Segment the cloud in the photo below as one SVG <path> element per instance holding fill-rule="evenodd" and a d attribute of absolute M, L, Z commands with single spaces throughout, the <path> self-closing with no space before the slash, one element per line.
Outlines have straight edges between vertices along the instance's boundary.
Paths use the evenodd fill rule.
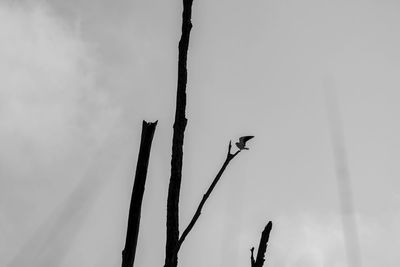
<path fill-rule="evenodd" d="M 282 217 L 275 220 L 274 228 L 271 235 L 267 256 L 266 265 L 284 267 L 318 267 L 322 266 L 333 267 L 347 267 L 347 262 L 344 247 L 343 230 L 342 232 L 341 220 L 338 214 L 332 214 L 328 216 L 320 216 L 313 214 L 304 214 L 290 217 Z M 398 266 L 400 259 L 395 249 L 398 247 L 400 233 L 397 227 L 400 217 L 395 214 L 385 214 L 380 217 L 369 217 L 365 215 L 358 215 L 358 229 L 363 267 L 384 266 Z"/>
<path fill-rule="evenodd" d="M 50 217 L 57 221 L 51 214 L 55 207 L 71 194 L 74 188 L 80 181 L 86 173 L 93 173 L 87 166 L 97 170 L 96 175 L 106 166 L 97 166 L 95 160 L 118 116 L 118 110 L 107 102 L 107 92 L 101 90 L 96 83 L 96 75 L 97 67 L 94 47 L 82 40 L 78 24 L 69 23 L 61 19 L 44 3 L 0 2 L 0 9 L 0 99 L 0 195 L 0 209 L 0 239 L 8 242 L 0 244 L 0 265 L 4 266 L 18 251 L 33 234 L 43 222 L 43 218 Z M 95 191 L 86 190 L 85 197 L 92 198 Z M 73 201 L 85 201 L 85 199 L 75 199 L 65 207 L 74 207 Z M 65 218 L 70 218 L 71 213 L 62 213 Z"/>
<path fill-rule="evenodd" d="M 0 63 L 0 72 L 2 76 L 0 83 L 0 106 L 1 134 L 0 138 L 3 149 L 0 153 L 3 171 L 13 175 L 26 178 L 29 171 L 26 167 L 36 168 L 48 166 L 63 158 L 71 148 L 71 143 L 92 143 L 99 136 L 92 133 L 101 116 L 95 114 L 104 108 L 104 98 L 101 92 L 96 91 L 95 76 L 95 63 L 89 46 L 80 39 L 78 27 L 72 27 L 54 15 L 45 5 L 21 6 L 2 3 L 0 7 L 0 55 L 2 59 Z M 19 168 L 23 164 L 25 168 Z"/>
<path fill-rule="evenodd" d="M 333 220 L 319 220 L 310 216 L 300 216 L 297 218 L 286 218 L 278 219 L 275 225 L 275 232 L 273 237 L 271 237 L 271 244 L 270 257 L 280 263 L 276 266 L 327 266 L 328 262 L 332 266 L 340 266 L 341 262 L 343 258 L 341 249 L 343 242 L 342 234 L 340 230 L 340 225 L 336 218 Z"/>

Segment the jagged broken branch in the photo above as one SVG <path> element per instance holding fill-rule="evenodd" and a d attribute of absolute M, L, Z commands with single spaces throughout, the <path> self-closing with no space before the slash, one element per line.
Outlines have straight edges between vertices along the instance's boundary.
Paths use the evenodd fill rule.
<path fill-rule="evenodd" d="M 250 249 L 251 253 L 251 267 L 262 267 L 264 263 L 265 259 L 265 255 L 269 239 L 270 233 L 272 229 L 272 223 L 270 220 L 267 225 L 265 227 L 261 235 L 260 241 L 256 258 L 255 260 L 253 254 L 254 250 L 254 246 Z"/>
<path fill-rule="evenodd" d="M 131 267 L 134 265 L 136 249 L 138 238 L 140 224 L 141 210 L 146 180 L 149 161 L 152 142 L 155 130 L 158 122 L 150 123 L 143 121 L 142 126 L 142 131 L 141 140 L 133 188 L 131 198 L 129 212 L 125 247 L 122 253 L 122 267 Z"/>

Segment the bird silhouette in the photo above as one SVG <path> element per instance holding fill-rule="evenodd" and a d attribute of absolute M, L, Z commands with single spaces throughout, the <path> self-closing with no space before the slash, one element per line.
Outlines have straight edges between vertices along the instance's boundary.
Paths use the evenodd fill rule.
<path fill-rule="evenodd" d="M 235 143 L 237 147 L 241 150 L 248 150 L 248 148 L 246 146 L 246 142 L 251 139 L 255 137 L 253 136 L 243 136 L 239 138 L 239 142 L 237 142 Z"/>

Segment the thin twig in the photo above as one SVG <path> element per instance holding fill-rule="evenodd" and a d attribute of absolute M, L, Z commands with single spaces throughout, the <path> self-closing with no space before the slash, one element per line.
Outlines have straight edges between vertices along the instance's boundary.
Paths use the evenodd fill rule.
<path fill-rule="evenodd" d="M 228 152 L 225 161 L 208 189 L 204 195 L 193 217 L 179 239 L 178 244 L 176 249 L 176 253 L 178 252 L 183 242 L 194 226 L 201 214 L 201 211 L 205 203 L 209 197 L 216 185 L 220 179 L 224 171 L 228 165 L 231 160 L 238 155 L 241 150 L 236 151 L 233 155 L 231 152 L 231 146 L 232 148 L 231 141 L 230 140 L 228 148 Z"/>

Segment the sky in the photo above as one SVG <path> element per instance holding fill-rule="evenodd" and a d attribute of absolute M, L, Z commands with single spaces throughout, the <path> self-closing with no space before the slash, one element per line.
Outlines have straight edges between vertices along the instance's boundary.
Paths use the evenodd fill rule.
<path fill-rule="evenodd" d="M 251 149 L 240 153 L 231 163 L 205 206 L 201 217 L 181 248 L 179 266 L 250 266 L 250 247 L 258 245 L 260 233 L 270 219 L 274 224 L 264 266 L 287 267 L 347 267 L 338 185 L 325 94 L 327 87 L 335 92 L 346 150 L 362 266 L 400 266 L 400 257 L 396 249 L 400 244 L 400 166 L 400 124 L 399 120 L 400 78 L 400 3 L 391 0 L 339 1 L 318 0 L 216 1 L 194 1 L 192 19 L 193 25 L 188 58 L 187 116 L 188 122 L 185 138 L 180 227 L 183 232 L 208 186 L 224 161 L 229 140 L 236 140 L 243 135 L 255 135 L 248 145 Z M 136 266 L 162 266 L 164 259 L 166 211 L 176 87 L 178 46 L 181 18 L 181 1 L 73 0 L 0 0 L 0 7 L 0 188 L 0 265 L 9 267 L 32 266 L 88 267 L 120 266 L 132 185 L 140 139 L 142 120 L 158 121 L 153 143 L 143 205 Z"/>

